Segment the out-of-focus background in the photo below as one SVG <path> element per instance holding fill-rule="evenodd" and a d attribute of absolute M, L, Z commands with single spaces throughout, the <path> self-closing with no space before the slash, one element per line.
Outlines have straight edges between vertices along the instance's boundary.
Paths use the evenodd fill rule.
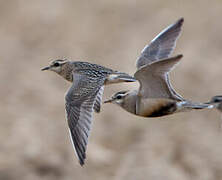
<path fill-rule="evenodd" d="M 222 180 L 222 129 L 220 132 L 220 113 L 215 110 L 196 111 L 177 114 L 161 118 L 151 119 L 140 118 L 126 112 L 114 105 L 103 105 L 101 114 L 95 114 L 93 126 L 88 146 L 86 165 L 81 168 L 70 143 L 64 109 L 64 94 L 71 85 L 53 72 L 41 72 L 40 69 L 53 59 L 66 57 L 75 60 L 82 60 L 100 64 L 113 69 L 133 74 L 135 70 L 135 60 L 144 46 L 166 27 L 181 17 L 185 18 L 182 35 L 178 41 L 174 54 L 183 53 L 184 57 L 181 63 L 171 74 L 171 80 L 176 90 L 186 98 L 203 102 L 208 100 L 211 96 L 222 93 L 221 79 L 222 75 L 222 22 L 222 0 L 199 0 L 195 1 L 171 0 L 162 1 L 158 0 L 147 1 L 143 0 L 136 1 L 132 0 L 92 1 L 33 0 L 27 1 L 23 0 L 7 1 L 1 0 L 0 5 L 0 126 L 0 180 L 12 180 L 16 179 L 31 180 L 55 180 L 59 179 L 68 180 L 73 179 L 120 180 L 124 179 L 135 180 L 193 180 Z M 138 84 L 122 84 L 109 86 L 105 90 L 104 100 L 117 91 L 137 87 Z"/>

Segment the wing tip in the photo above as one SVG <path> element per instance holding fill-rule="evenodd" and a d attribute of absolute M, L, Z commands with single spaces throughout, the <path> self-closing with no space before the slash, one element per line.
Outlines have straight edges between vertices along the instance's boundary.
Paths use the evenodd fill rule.
<path fill-rule="evenodd" d="M 177 54 L 179 55 L 175 55 L 175 56 L 164 59 L 162 60 L 170 60 L 170 59 L 176 62 L 178 62 L 183 58 L 183 54 Z"/>
<path fill-rule="evenodd" d="M 179 18 L 176 24 L 182 25 L 184 22 L 184 18 L 182 17 L 180 18 Z"/>
<path fill-rule="evenodd" d="M 78 150 L 78 147 L 73 139 L 73 136 L 71 131 L 69 128 L 69 133 L 71 142 L 75 153 L 79 161 L 79 164 L 82 166 L 85 164 L 86 154 L 85 152 L 81 152 L 81 154 Z"/>
<path fill-rule="evenodd" d="M 85 159 L 79 159 L 79 162 L 82 167 L 84 166 L 85 162 L 84 163 Z"/>
<path fill-rule="evenodd" d="M 178 54 L 180 55 L 176 55 L 175 57 L 178 61 L 182 59 L 183 58 L 183 54 Z"/>
<path fill-rule="evenodd" d="M 176 59 L 181 59 L 183 56 L 183 54 L 178 54 L 180 55 L 176 55 L 175 58 Z"/>
<path fill-rule="evenodd" d="M 78 157 L 79 163 L 83 167 L 85 163 L 85 159 L 86 159 L 86 153 L 84 152 L 77 153 L 77 157 Z M 80 154 L 81 153 L 81 154 Z"/>

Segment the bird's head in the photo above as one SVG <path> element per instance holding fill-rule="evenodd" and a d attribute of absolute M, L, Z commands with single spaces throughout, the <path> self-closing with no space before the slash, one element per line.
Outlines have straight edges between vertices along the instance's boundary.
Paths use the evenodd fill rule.
<path fill-rule="evenodd" d="M 111 98 L 103 102 L 106 103 L 112 103 L 120 105 L 124 102 L 125 97 L 127 96 L 129 91 L 122 91 L 115 93 Z"/>
<path fill-rule="evenodd" d="M 65 59 L 65 60 L 64 60 L 59 59 L 55 60 L 51 62 L 50 62 L 49 66 L 45 67 L 41 69 L 43 71 L 48 70 L 53 71 L 57 73 L 61 73 L 62 70 L 64 65 L 68 63 L 69 61 Z"/>
<path fill-rule="evenodd" d="M 210 102 L 213 103 L 221 103 L 222 101 L 222 95 L 217 95 L 219 96 L 215 96 L 211 98 Z"/>
<path fill-rule="evenodd" d="M 209 104 L 213 105 L 214 108 L 216 108 L 222 112 L 222 95 L 216 95 L 218 96 L 213 96 L 209 102 L 206 103 Z"/>

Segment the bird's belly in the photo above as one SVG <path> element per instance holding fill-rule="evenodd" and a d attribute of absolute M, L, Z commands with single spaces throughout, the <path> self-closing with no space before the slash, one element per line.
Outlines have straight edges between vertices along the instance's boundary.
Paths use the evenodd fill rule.
<path fill-rule="evenodd" d="M 139 108 L 138 109 L 138 113 L 136 113 L 140 116 L 147 117 L 159 117 L 171 114 L 175 112 L 176 112 L 177 108 L 176 101 L 175 101 L 168 99 L 152 98 L 148 98 L 150 99 L 144 99 L 140 100 L 139 105 L 138 103 Z"/>

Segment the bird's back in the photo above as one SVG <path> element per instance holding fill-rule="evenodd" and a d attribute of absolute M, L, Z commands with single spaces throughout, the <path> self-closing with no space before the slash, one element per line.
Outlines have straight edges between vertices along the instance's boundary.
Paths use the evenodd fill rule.
<path fill-rule="evenodd" d="M 71 62 L 74 67 L 75 71 L 80 73 L 84 73 L 84 74 L 89 76 L 93 78 L 103 77 L 107 78 L 106 79 L 104 83 L 106 84 L 104 85 L 117 83 L 124 82 L 132 82 L 136 81 L 134 77 L 131 76 L 126 73 L 121 72 L 113 70 L 97 64 L 94 64 L 86 62 L 74 61 L 76 62 Z"/>
<path fill-rule="evenodd" d="M 114 72 L 113 70 L 100 65 L 87 62 L 79 61 L 71 61 L 73 62 L 69 62 L 74 66 L 75 69 L 83 69 L 81 70 L 86 69 L 84 70 L 88 69 L 92 69 L 96 71 L 98 71 L 105 74 L 110 74 Z"/>

